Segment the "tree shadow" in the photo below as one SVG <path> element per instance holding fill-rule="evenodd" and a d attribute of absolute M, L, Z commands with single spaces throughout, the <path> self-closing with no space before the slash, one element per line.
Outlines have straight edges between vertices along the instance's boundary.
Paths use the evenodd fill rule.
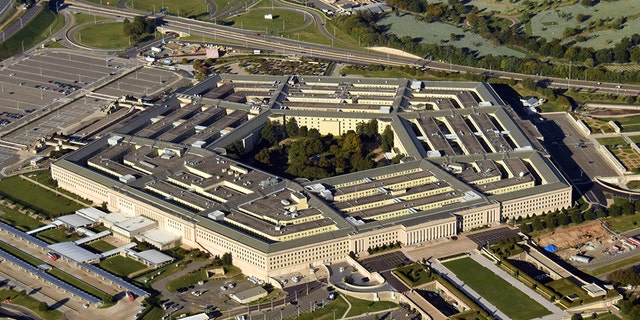
<path fill-rule="evenodd" d="M 65 298 L 56 302 L 49 307 L 50 310 L 55 310 L 59 308 L 64 305 L 64 304 L 70 300 L 69 298 Z"/>

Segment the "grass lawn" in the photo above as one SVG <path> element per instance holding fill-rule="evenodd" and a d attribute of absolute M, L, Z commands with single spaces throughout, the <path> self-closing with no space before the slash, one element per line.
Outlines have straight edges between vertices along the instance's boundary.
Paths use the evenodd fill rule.
<path fill-rule="evenodd" d="M 409 265 L 397 268 L 394 272 L 408 284 L 412 287 L 418 286 L 434 280 L 430 273 L 421 265 L 417 264 Z"/>
<path fill-rule="evenodd" d="M 56 32 L 65 25 L 64 14 L 56 15 L 44 7 L 36 16 L 13 36 L 2 43 L 0 43 L 0 59 L 7 59 L 21 52 L 22 52 L 22 46 L 24 45 L 25 50 L 31 48 L 48 37 L 51 32 Z M 43 4 L 46 8 L 46 4 Z"/>
<path fill-rule="evenodd" d="M 28 231 L 44 225 L 44 224 L 37 220 L 27 215 L 22 213 L 15 209 L 2 205 L 0 205 L 0 221 L 8 224 L 20 230 L 24 231 Z"/>
<path fill-rule="evenodd" d="M 300 28 L 305 22 L 305 17 L 303 14 L 296 11 L 281 9 L 273 9 L 269 8 L 253 8 L 249 11 L 240 15 L 231 17 L 230 19 L 225 20 L 225 24 L 233 27 L 259 31 L 261 33 L 265 33 L 269 35 L 280 34 L 287 31 L 287 30 Z M 268 14 L 272 14 L 273 19 L 269 20 L 263 17 Z"/>
<path fill-rule="evenodd" d="M 361 315 L 367 313 L 381 311 L 391 309 L 398 307 L 396 303 L 385 301 L 380 301 L 376 302 L 358 299 L 349 296 L 345 296 L 351 305 L 351 308 L 346 316 L 347 317 L 351 317 Z"/>
<path fill-rule="evenodd" d="M 118 255 L 104 260 L 99 263 L 100 267 L 106 270 L 115 275 L 122 277 L 126 277 L 132 273 L 147 268 L 144 264 L 127 257 Z"/>
<path fill-rule="evenodd" d="M 198 283 L 198 281 L 204 281 L 208 280 L 205 270 L 196 271 L 168 282 L 167 285 L 167 289 L 172 292 L 175 292 L 177 289 L 191 285 L 194 285 Z"/>
<path fill-rule="evenodd" d="M 129 0 L 126 4 L 127 7 L 132 7 L 135 9 L 148 12 L 160 12 L 163 5 L 167 14 L 189 18 L 200 19 L 208 18 L 210 9 L 205 1 L 194 1 L 172 0 L 163 0 L 159 1 L 155 0 Z"/>
<path fill-rule="evenodd" d="M 72 233 L 68 234 L 64 228 L 54 228 L 38 233 L 36 237 L 50 244 L 62 242 L 74 241 L 80 238 L 76 233 Z"/>
<path fill-rule="evenodd" d="M 57 193 L 62 193 L 79 200 L 86 204 L 88 206 L 92 204 L 92 202 L 88 200 L 79 197 L 78 195 L 61 188 L 57 188 L 56 182 L 51 177 L 51 172 L 48 170 L 43 170 L 39 171 L 36 171 L 24 174 L 27 177 L 41 184 L 56 189 Z M 60 47 L 65 47 L 60 45 Z"/>
<path fill-rule="evenodd" d="M 3 302 L 6 299 L 11 299 L 11 303 L 25 307 L 30 310 L 34 312 L 44 319 L 50 320 L 54 320 L 63 319 L 64 314 L 60 311 L 56 310 L 40 310 L 41 301 L 38 300 L 28 295 L 24 295 L 19 292 L 15 290 L 4 289 L 0 291 L 0 298 Z"/>
<path fill-rule="evenodd" d="M 295 318 L 297 320 L 330 320 L 334 319 L 334 315 L 333 310 L 335 310 L 335 319 L 342 319 L 348 308 L 347 302 L 342 298 L 338 298 L 331 302 L 324 307 L 316 309 L 314 312 L 308 313 L 301 313 L 300 316 Z"/>
<path fill-rule="evenodd" d="M 447 268 L 456 274 L 457 277 L 473 288 L 476 292 L 489 301 L 508 316 L 514 320 L 521 319 L 525 320 L 539 317 L 550 314 L 548 310 L 501 278 L 471 259 L 472 258 L 462 258 L 443 263 Z"/>
<path fill-rule="evenodd" d="M 601 144 L 607 146 L 614 146 L 619 145 L 626 146 L 627 144 L 623 137 L 606 137 L 604 138 L 597 138 L 596 140 Z"/>
<path fill-rule="evenodd" d="M 637 144 L 640 143 L 640 135 L 634 135 L 632 136 L 628 136 L 629 138 L 632 142 Z"/>
<path fill-rule="evenodd" d="M 71 200 L 38 186 L 17 176 L 12 177 L 0 180 L 0 193 L 23 204 L 51 217 L 55 217 L 63 214 L 70 213 L 83 207 Z"/>
<path fill-rule="evenodd" d="M 113 22 L 109 23 L 103 23 L 94 25 L 90 25 L 80 30 L 76 33 L 76 40 L 84 45 L 97 48 L 125 48 L 136 43 L 133 41 L 129 43 L 129 38 L 124 32 L 122 22 Z"/>
<path fill-rule="evenodd" d="M 625 259 L 591 270 L 582 270 L 585 272 L 590 274 L 594 276 L 598 276 L 620 269 L 629 266 L 637 264 L 640 260 L 640 254 L 632 257 Z"/>
<path fill-rule="evenodd" d="M 640 188 L 640 181 L 636 180 L 632 180 L 634 181 L 629 181 L 626 186 L 629 189 L 636 189 Z"/>
<path fill-rule="evenodd" d="M 110 18 L 99 16 L 87 14 L 77 13 L 73 15 L 74 21 L 74 25 L 79 25 L 84 23 L 97 21 L 98 22 L 109 20 L 113 21 L 115 20 Z"/>
<path fill-rule="evenodd" d="M 340 70 L 340 74 L 351 75 L 357 75 L 366 77 L 397 78 L 408 78 L 423 79 L 430 78 L 427 76 L 417 76 L 414 74 L 405 72 L 397 68 L 394 68 L 390 70 L 382 69 L 384 70 L 372 70 L 368 68 L 364 68 L 351 66 L 346 66 Z"/>
<path fill-rule="evenodd" d="M 59 269 L 53 268 L 48 272 L 53 276 L 71 285 L 96 297 L 103 300 L 108 297 L 108 294 L 96 288 L 77 278 L 76 278 L 69 274 Z"/>
<path fill-rule="evenodd" d="M 635 214 L 633 215 L 624 215 L 616 217 L 608 217 L 606 218 L 610 225 L 611 230 L 623 232 L 631 230 L 637 228 L 637 225 L 640 224 L 640 214 Z"/>
<path fill-rule="evenodd" d="M 617 123 L 622 127 L 622 131 L 624 132 L 628 132 L 639 131 L 640 129 L 640 116 L 625 116 L 627 117 L 611 118 L 600 118 L 603 120 L 608 122 L 609 121 L 613 121 Z"/>
<path fill-rule="evenodd" d="M 147 313 L 146 312 L 142 318 L 142 320 L 155 320 L 163 318 L 161 317 L 166 313 L 161 308 L 157 306 L 153 306 L 151 310 L 150 309 Z"/>
<path fill-rule="evenodd" d="M 547 283 L 545 285 L 553 289 L 557 292 L 561 294 L 563 298 L 572 294 L 576 294 L 580 297 L 576 300 L 571 302 L 567 299 L 563 299 L 565 305 L 570 307 L 574 307 L 579 305 L 584 302 L 585 304 L 601 300 L 601 297 L 591 297 L 582 289 L 565 277 L 564 279 L 555 280 Z"/>
<path fill-rule="evenodd" d="M 43 261 L 32 256 L 18 249 L 11 246 L 4 242 L 0 242 L 0 249 L 1 249 L 21 259 L 30 264 L 35 266 L 39 265 L 43 263 Z"/>
<path fill-rule="evenodd" d="M 117 248 L 104 240 L 97 240 L 86 245 L 89 247 L 94 249 L 99 252 L 105 252 Z"/>

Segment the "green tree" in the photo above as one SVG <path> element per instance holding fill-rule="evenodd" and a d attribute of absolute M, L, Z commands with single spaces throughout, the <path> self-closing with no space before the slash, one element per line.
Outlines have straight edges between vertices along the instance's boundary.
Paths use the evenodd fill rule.
<path fill-rule="evenodd" d="M 223 254 L 221 258 L 223 264 L 227 266 L 232 265 L 232 257 L 231 253 L 227 252 Z"/>
<path fill-rule="evenodd" d="M 293 137 L 298 135 L 299 128 L 297 122 L 298 121 L 294 118 L 292 118 L 288 120 L 285 125 L 285 131 L 288 137 Z"/>
<path fill-rule="evenodd" d="M 387 125 L 383 131 L 382 135 L 381 136 L 381 148 L 383 152 L 387 152 L 391 151 L 394 145 L 394 135 L 393 130 L 392 130 L 390 125 Z"/>

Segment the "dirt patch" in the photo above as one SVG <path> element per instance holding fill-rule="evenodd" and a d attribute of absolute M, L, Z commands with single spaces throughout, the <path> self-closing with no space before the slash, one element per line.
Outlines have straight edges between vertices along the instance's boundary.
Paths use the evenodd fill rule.
<path fill-rule="evenodd" d="M 582 244 L 588 241 L 601 240 L 609 237 L 608 233 L 597 220 L 589 223 L 568 228 L 558 228 L 553 232 L 541 235 L 534 238 L 540 247 L 544 247 L 550 244 L 553 244 L 560 249 L 567 248 Z"/>

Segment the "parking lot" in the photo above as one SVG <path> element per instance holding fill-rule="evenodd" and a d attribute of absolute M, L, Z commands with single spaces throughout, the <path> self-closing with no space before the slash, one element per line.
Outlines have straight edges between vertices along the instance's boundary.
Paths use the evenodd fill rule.
<path fill-rule="evenodd" d="M 126 95 L 142 97 L 160 92 L 169 87 L 179 87 L 178 82 L 181 78 L 176 72 L 164 69 L 141 68 L 141 62 L 102 55 L 61 51 L 37 52 L 20 60 L 5 62 L 0 70 L 0 131 L 7 133 L 2 140 L 25 147 L 38 139 L 56 132 L 63 132 L 69 134 L 101 116 L 100 108 L 117 98 Z M 17 125 L 25 125 L 18 129 Z"/>

